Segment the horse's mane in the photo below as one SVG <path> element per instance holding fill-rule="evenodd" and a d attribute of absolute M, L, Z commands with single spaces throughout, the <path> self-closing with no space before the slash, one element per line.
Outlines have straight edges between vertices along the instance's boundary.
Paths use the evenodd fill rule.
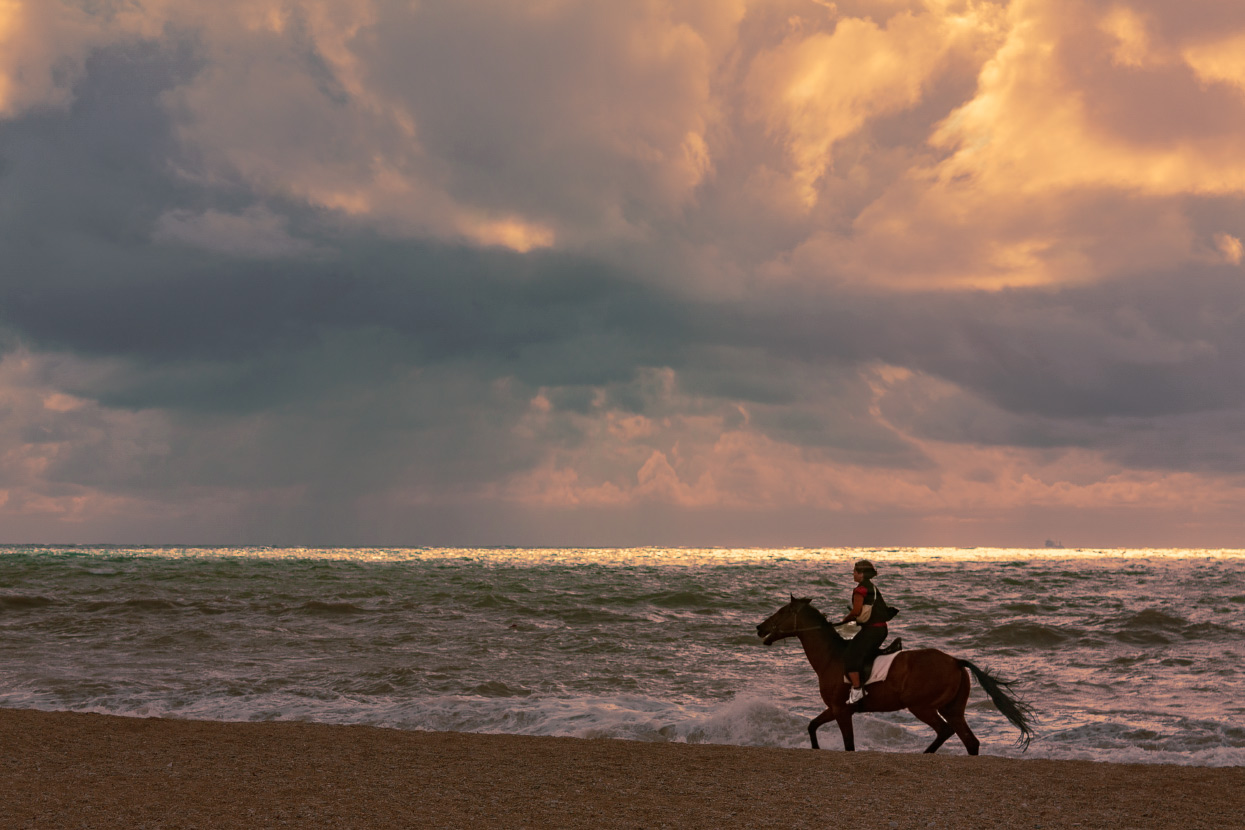
<path fill-rule="evenodd" d="M 811 604 L 811 598 L 804 598 L 800 600 L 804 605 L 805 608 L 819 619 L 824 624 L 828 625 L 829 623 L 826 617 L 821 611 Z"/>
<path fill-rule="evenodd" d="M 821 611 L 811 604 L 811 599 L 800 600 L 804 603 L 804 608 L 814 616 L 818 624 L 830 635 L 832 639 L 843 641 L 844 639 L 838 632 L 834 625 L 826 617 Z"/>

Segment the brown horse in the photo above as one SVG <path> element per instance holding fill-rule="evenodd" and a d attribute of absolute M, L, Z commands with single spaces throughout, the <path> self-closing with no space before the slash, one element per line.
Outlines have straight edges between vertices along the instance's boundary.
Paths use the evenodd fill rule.
<path fill-rule="evenodd" d="M 847 642 L 825 616 L 810 604 L 810 599 L 791 598 L 790 602 L 756 627 L 766 646 L 793 635 L 799 638 L 809 661 L 818 676 L 820 694 L 828 708 L 809 722 L 808 730 L 813 749 L 819 748 L 816 729 L 832 719 L 839 723 L 845 750 L 854 751 L 852 716 L 857 711 L 882 712 L 906 709 L 935 730 L 936 738 L 924 752 L 933 754 L 953 733 L 959 736 L 970 755 L 978 755 L 980 743 L 963 717 L 970 692 L 970 671 L 992 702 L 1022 734 L 1018 742 L 1026 749 L 1032 737 L 1032 708 L 1009 694 L 1011 683 L 1000 680 L 969 661 L 953 657 L 935 648 L 899 651 L 885 680 L 868 686 L 866 698 L 855 706 L 846 703 L 850 684 L 845 680 L 843 663 Z"/>

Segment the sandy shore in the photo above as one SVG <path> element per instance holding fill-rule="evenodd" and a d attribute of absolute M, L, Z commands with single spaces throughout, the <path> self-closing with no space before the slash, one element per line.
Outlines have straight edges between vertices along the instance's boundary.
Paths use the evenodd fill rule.
<path fill-rule="evenodd" d="M 888 754 L 419 732 L 295 723 L 217 723 L 0 709 L 0 828 L 135 828 L 368 827 L 815 828 L 838 827 L 887 828 L 1236 828 L 1245 824 L 1245 767 L 1217 768 Z"/>

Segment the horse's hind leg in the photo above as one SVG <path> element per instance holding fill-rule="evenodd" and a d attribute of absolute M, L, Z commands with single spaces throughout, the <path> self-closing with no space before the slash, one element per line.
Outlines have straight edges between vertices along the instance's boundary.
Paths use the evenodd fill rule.
<path fill-rule="evenodd" d="M 968 725 L 963 712 L 949 716 L 949 724 L 962 741 L 969 755 L 979 755 L 980 742 L 972 731 Z"/>
<path fill-rule="evenodd" d="M 922 707 L 909 709 L 918 718 L 935 730 L 937 738 L 926 748 L 925 753 L 935 753 L 941 746 L 956 730 L 933 708 Z"/>
<path fill-rule="evenodd" d="M 962 677 L 960 687 L 953 701 L 938 711 L 945 718 L 963 743 L 969 755 L 979 755 L 980 742 L 967 724 L 965 713 L 970 690 L 970 681 L 967 669 L 962 669 Z"/>

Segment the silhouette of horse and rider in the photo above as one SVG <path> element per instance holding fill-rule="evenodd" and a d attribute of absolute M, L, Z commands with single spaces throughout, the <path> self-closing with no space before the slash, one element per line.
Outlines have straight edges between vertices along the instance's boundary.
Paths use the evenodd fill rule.
<path fill-rule="evenodd" d="M 1022 733 L 1019 742 L 1026 750 L 1032 737 L 1032 708 L 1011 694 L 1012 683 L 998 678 L 968 660 L 957 658 L 935 648 L 903 650 L 899 638 L 885 649 L 879 649 L 887 634 L 887 622 L 898 612 L 887 604 L 870 580 L 877 571 L 871 563 L 863 559 L 854 567 L 853 607 L 838 625 L 853 621 L 863 626 L 853 640 L 846 640 L 809 599 L 791 596 L 789 602 L 756 627 L 766 646 L 788 637 L 797 637 L 818 677 L 820 694 L 827 708 L 809 722 L 808 731 L 812 747 L 818 749 L 817 728 L 833 719 L 839 725 L 845 751 L 855 750 L 852 716 L 857 712 L 888 712 L 906 709 L 935 730 L 936 737 L 924 752 L 934 753 L 953 733 L 959 737 L 970 755 L 978 755 L 980 743 L 965 720 L 971 673 L 999 711 Z M 885 679 L 869 684 L 867 678 L 875 658 L 883 654 L 895 654 Z"/>

